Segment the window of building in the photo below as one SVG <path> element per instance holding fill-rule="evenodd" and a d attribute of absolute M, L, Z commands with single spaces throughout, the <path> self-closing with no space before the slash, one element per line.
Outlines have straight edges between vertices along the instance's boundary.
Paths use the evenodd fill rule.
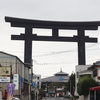
<path fill-rule="evenodd" d="M 39 81 L 38 84 L 39 86 Z"/>
<path fill-rule="evenodd" d="M 96 68 L 93 72 L 93 77 L 96 77 L 97 75 L 97 70 Z"/>
<path fill-rule="evenodd" d="M 39 77 L 36 78 L 39 80 Z"/>
<path fill-rule="evenodd" d="M 39 89 L 39 82 L 37 82 L 37 86 Z"/>

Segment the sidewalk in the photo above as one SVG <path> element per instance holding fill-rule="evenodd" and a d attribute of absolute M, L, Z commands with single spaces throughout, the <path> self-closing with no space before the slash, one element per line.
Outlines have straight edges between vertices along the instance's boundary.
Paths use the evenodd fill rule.
<path fill-rule="evenodd" d="M 46 100 L 46 98 L 42 98 L 42 100 Z"/>
<path fill-rule="evenodd" d="M 70 99 L 64 98 L 63 100 L 72 100 Z"/>
<path fill-rule="evenodd" d="M 62 100 L 72 100 L 67 98 L 66 98 L 62 98 Z M 42 97 L 42 100 L 46 100 L 45 96 L 43 99 Z"/>

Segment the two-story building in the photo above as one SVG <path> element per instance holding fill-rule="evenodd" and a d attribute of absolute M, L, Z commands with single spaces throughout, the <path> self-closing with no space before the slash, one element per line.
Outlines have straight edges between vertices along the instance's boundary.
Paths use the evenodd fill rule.
<path fill-rule="evenodd" d="M 1 78 L 4 80 L 0 80 L 1 86 L 0 85 L 2 93 L 4 90 L 7 90 L 7 85 L 8 83 L 12 83 L 16 84 L 15 87 L 14 93 L 14 97 L 17 97 L 21 99 L 22 100 L 31 100 L 30 94 L 31 82 L 32 69 L 32 65 L 30 64 L 26 64 L 21 61 L 17 56 L 13 55 L 3 52 L 0 51 L 0 78 Z M 14 81 L 14 77 L 16 74 L 17 79 L 18 80 Z M 8 80 L 5 80 L 5 76 L 6 78 Z"/>
<path fill-rule="evenodd" d="M 41 87 L 41 75 L 39 74 L 33 74 L 33 77 L 32 82 L 33 82 L 38 86 L 36 87 L 40 89 Z"/>
<path fill-rule="evenodd" d="M 93 63 L 93 65 L 92 65 L 87 69 L 90 70 L 93 72 L 93 77 L 96 81 L 98 84 L 99 86 L 100 84 L 100 61 L 96 61 L 98 62 Z"/>
<path fill-rule="evenodd" d="M 84 76 L 88 75 L 92 77 L 93 72 L 90 70 L 87 69 L 92 65 L 76 65 L 75 68 L 75 74 L 76 72 L 75 77 L 75 95 L 78 95 L 77 90 L 77 83 L 79 82 L 79 78 Z M 80 97 L 79 95 L 79 100 L 84 100 L 84 96 L 82 94 Z M 89 96 L 86 98 L 89 99 Z"/>
<path fill-rule="evenodd" d="M 100 85 L 100 61 L 98 61 L 96 62 L 91 65 L 77 65 L 76 68 L 76 76 L 75 77 L 76 81 L 75 85 L 76 83 L 75 88 L 75 95 L 78 95 L 77 90 L 77 85 L 79 78 L 83 76 L 88 75 L 94 78 L 94 79 L 98 84 L 99 85 Z M 88 100 L 90 100 L 91 97 L 91 100 L 94 99 L 95 100 L 99 100 L 100 98 L 99 94 L 100 96 L 100 86 L 96 86 L 97 87 L 92 87 L 89 89 L 90 93 L 87 97 Z M 84 96 L 79 96 L 79 100 L 84 100 Z"/>
<path fill-rule="evenodd" d="M 92 64 L 94 65 L 92 65 L 87 69 L 90 70 L 93 72 L 93 77 L 96 81 L 98 85 L 99 86 L 89 88 L 90 99 L 92 100 L 92 99 L 96 100 L 100 100 L 100 61 L 96 61 L 96 62 Z"/>

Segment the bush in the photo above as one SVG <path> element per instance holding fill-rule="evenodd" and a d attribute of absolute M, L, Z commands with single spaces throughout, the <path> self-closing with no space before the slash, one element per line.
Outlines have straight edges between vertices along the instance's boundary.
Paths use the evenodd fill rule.
<path fill-rule="evenodd" d="M 35 96 L 34 92 L 31 92 L 31 98 L 34 98 Z"/>
<path fill-rule="evenodd" d="M 89 88 L 96 86 L 97 86 L 97 84 L 95 80 L 91 77 L 87 76 L 83 76 L 85 77 L 80 78 L 78 83 L 77 86 L 77 91 L 79 95 L 84 95 L 84 96 L 89 94 Z"/>
<path fill-rule="evenodd" d="M 65 98 L 71 99 L 72 97 L 73 96 L 67 95 L 66 94 Z"/>

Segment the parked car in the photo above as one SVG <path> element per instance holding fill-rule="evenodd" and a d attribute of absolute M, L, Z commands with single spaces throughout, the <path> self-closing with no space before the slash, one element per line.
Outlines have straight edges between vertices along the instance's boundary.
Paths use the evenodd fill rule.
<path fill-rule="evenodd" d="M 13 100 L 21 100 L 19 98 L 15 97 L 13 97 Z"/>

